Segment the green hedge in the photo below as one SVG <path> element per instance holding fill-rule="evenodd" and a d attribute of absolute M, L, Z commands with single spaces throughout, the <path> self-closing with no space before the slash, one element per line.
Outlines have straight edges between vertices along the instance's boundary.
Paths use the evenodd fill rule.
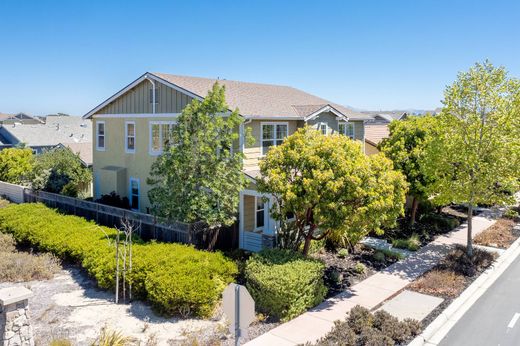
<path fill-rule="evenodd" d="M 301 254 L 285 250 L 272 249 L 263 251 L 252 256 L 247 262 L 245 272 L 247 287 L 254 299 L 258 310 L 272 315 L 285 321 L 297 316 L 312 307 L 323 301 L 327 290 L 323 282 L 323 277 L 325 266 L 321 261 L 305 258 Z"/>
<path fill-rule="evenodd" d="M 136 297 L 149 300 L 157 309 L 167 314 L 188 313 L 195 316 L 204 317 L 210 316 L 214 310 L 226 285 L 232 281 L 237 273 L 237 266 L 221 254 L 197 250 L 188 245 L 136 241 L 133 246 L 133 265 L 132 272 L 127 274 L 127 280 L 132 283 L 133 292 Z M 115 288 L 115 248 L 113 239 L 116 233 L 116 229 L 99 226 L 80 217 L 61 214 L 41 204 L 27 204 L 13 205 L 0 209 L 0 230 L 12 234 L 17 241 L 29 243 L 41 250 L 51 252 L 60 257 L 78 261 L 97 282 L 100 287 L 110 289 Z"/>

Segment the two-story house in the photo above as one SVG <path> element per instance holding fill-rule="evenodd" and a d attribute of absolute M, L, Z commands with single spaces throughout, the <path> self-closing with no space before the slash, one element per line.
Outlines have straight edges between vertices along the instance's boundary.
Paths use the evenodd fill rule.
<path fill-rule="evenodd" d="M 364 143 L 364 124 L 371 116 L 353 112 L 342 106 L 288 86 L 273 85 L 172 75 L 160 73 L 145 73 L 134 81 L 86 114 L 84 118 L 93 120 L 93 156 L 94 194 L 96 198 L 114 191 L 121 196 L 127 196 L 133 209 L 148 213 L 150 206 L 148 195 L 149 187 L 146 182 L 152 164 L 156 157 L 161 154 L 167 144 L 170 130 L 185 106 L 195 99 L 202 100 L 216 81 L 225 86 L 227 103 L 230 109 L 238 108 L 244 121 L 239 130 L 241 140 L 234 149 L 245 153 L 244 174 L 251 180 L 248 188 L 241 192 L 239 212 L 240 247 L 251 250 L 258 250 L 273 243 L 277 223 L 268 215 L 272 202 L 264 203 L 261 194 L 257 192 L 255 183 L 259 173 L 258 163 L 271 147 L 280 145 L 285 137 L 307 124 L 326 134 L 340 133 Z M 245 146 L 244 135 L 246 128 L 250 128 L 256 142 L 250 146 Z"/>

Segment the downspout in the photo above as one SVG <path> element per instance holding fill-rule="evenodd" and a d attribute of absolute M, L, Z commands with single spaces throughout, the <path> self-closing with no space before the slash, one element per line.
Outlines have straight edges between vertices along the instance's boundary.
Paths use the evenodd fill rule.
<path fill-rule="evenodd" d="M 155 85 L 155 81 L 147 76 L 145 77 L 152 85 L 152 113 L 155 114 L 156 112 L 156 95 L 155 91 L 156 89 Z"/>

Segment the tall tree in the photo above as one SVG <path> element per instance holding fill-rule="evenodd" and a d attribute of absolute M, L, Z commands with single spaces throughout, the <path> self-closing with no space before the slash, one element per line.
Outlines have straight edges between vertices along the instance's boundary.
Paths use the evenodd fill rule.
<path fill-rule="evenodd" d="M 459 73 L 457 80 L 445 90 L 444 108 L 439 116 L 439 131 L 427 147 L 424 157 L 424 165 L 425 173 L 434 179 L 430 190 L 438 203 L 443 204 L 452 202 L 468 204 L 468 213 L 467 254 L 472 257 L 472 219 L 474 207 L 479 204 L 490 204 L 505 203 L 513 200 L 512 192 L 518 190 L 518 160 L 520 139 L 519 135 L 520 117 L 520 84 L 519 80 L 508 77 L 506 70 L 502 67 L 497 68 L 487 61 L 483 63 L 477 63 L 466 72 Z"/>
<path fill-rule="evenodd" d="M 434 135 L 436 126 L 436 119 L 430 115 L 420 117 L 409 117 L 405 120 L 391 122 L 389 126 L 390 135 L 381 142 L 379 146 L 380 150 L 389 158 L 393 161 L 395 168 L 399 170 L 404 174 L 409 185 L 409 193 L 412 198 L 412 205 L 410 209 L 410 224 L 415 224 L 418 206 L 420 201 L 428 197 L 426 189 L 429 183 L 429 180 L 421 168 L 421 159 L 424 154 L 424 150 L 430 136 Z"/>
<path fill-rule="evenodd" d="M 396 218 L 403 213 L 407 184 L 404 177 L 400 172 L 393 170 L 392 162 L 382 155 L 366 156 L 362 151 L 361 144 L 341 135 L 326 136 L 309 127 L 304 127 L 284 140 L 282 145 L 271 148 L 265 158 L 260 164 L 261 176 L 258 182 L 258 187 L 261 192 L 272 194 L 277 202 L 272 216 L 282 222 L 290 212 L 295 216 L 295 230 L 304 242 L 303 253 L 307 254 L 312 240 L 319 240 L 326 237 L 352 245 L 371 231 L 382 232 L 381 227 L 394 225 Z"/>
<path fill-rule="evenodd" d="M 203 221 L 211 227 L 234 224 L 239 201 L 239 192 L 246 187 L 246 179 L 242 172 L 243 154 L 232 147 L 239 142 L 239 126 L 243 120 L 239 115 L 237 110 L 229 112 L 225 100 L 225 88 L 216 83 L 203 101 L 195 100 L 185 107 L 171 133 L 170 144 L 152 165 L 148 182 L 152 187 L 149 193 L 153 213 L 160 216 L 185 222 Z"/>
<path fill-rule="evenodd" d="M 32 150 L 28 148 L 8 148 L 0 151 L 0 181 L 3 181 L 16 184 L 28 183 L 33 169 L 34 161 Z"/>

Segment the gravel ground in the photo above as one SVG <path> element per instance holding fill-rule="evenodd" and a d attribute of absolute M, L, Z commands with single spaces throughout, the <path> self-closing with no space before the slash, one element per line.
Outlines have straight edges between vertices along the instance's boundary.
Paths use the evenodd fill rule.
<path fill-rule="evenodd" d="M 31 322 L 34 329 L 35 340 L 37 345 L 49 345 L 50 341 L 54 339 L 65 338 L 70 340 L 73 345 L 90 345 L 96 338 L 103 327 L 120 331 L 125 335 L 135 339 L 135 344 L 144 345 L 193 345 L 195 341 L 202 345 L 215 344 L 216 340 L 225 334 L 226 327 L 220 313 L 212 320 L 165 318 L 156 315 L 147 304 L 137 301 L 130 304 L 115 304 L 113 293 L 96 289 L 95 282 L 77 267 L 67 266 L 51 280 L 20 283 L 0 283 L 0 288 L 12 286 L 25 286 L 33 291 L 34 297 L 30 299 Z"/>

